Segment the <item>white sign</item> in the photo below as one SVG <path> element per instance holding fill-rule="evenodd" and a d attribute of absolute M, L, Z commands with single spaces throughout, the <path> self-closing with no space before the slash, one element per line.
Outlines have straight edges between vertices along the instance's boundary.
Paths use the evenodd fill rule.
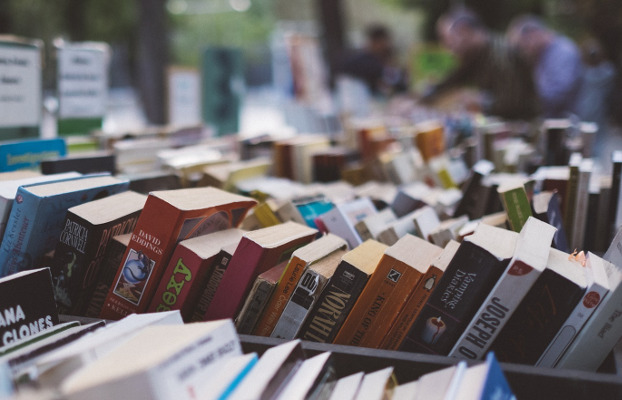
<path fill-rule="evenodd" d="M 41 114 L 41 54 L 39 48 L 21 47 L 14 43 L 0 43 L 0 127 L 22 127 L 39 125 Z"/>
<path fill-rule="evenodd" d="M 200 76 L 198 71 L 193 69 L 171 68 L 168 74 L 168 108 L 169 124 L 178 126 L 193 125 L 200 124 L 202 120 L 201 115 L 201 99 Z"/>
<path fill-rule="evenodd" d="M 64 44 L 60 47 L 57 54 L 58 64 L 58 85 L 59 107 L 59 118 L 63 119 L 72 118 L 97 118 L 105 116 L 108 91 L 108 69 L 109 59 L 107 47 L 91 48 L 81 45 Z"/>

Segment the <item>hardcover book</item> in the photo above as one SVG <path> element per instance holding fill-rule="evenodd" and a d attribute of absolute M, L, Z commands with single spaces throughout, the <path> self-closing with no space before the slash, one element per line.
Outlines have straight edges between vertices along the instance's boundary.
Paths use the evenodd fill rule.
<path fill-rule="evenodd" d="M 3 143 L 0 146 L 0 171 L 12 171 L 20 169 L 37 168 L 42 160 L 63 156 L 67 153 L 67 147 L 64 139 L 58 138 L 52 139 L 40 139 Z"/>
<path fill-rule="evenodd" d="M 264 336 L 269 336 L 272 332 L 294 292 L 297 288 L 301 278 L 309 266 L 342 249 L 348 248 L 346 242 L 342 239 L 335 235 L 329 234 L 297 250 L 293 254 L 286 269 L 280 278 L 273 295 L 266 307 L 264 312 L 253 331 L 253 335 Z M 309 289 L 308 284 L 303 287 Z"/>
<path fill-rule="evenodd" d="M 147 309 L 177 243 L 186 239 L 238 226 L 248 211 L 256 202 L 249 198 L 232 194 L 213 188 L 193 188 L 176 190 L 155 192 L 150 194 L 142 211 L 127 249 L 108 294 L 100 315 L 103 319 L 119 319 L 133 312 L 143 312 Z"/>
<path fill-rule="evenodd" d="M 22 186 L 18 189 L 0 248 L 0 262 L 1 268 L 0 275 L 5 275 L 35 267 L 41 263 L 45 254 L 54 250 L 62 230 L 66 212 L 71 207 L 127 190 L 128 182 L 106 175 L 90 175 L 55 182 Z"/>
<path fill-rule="evenodd" d="M 232 243 L 238 243 L 245 231 L 232 228 L 181 241 L 176 247 L 148 308 L 146 312 L 158 312 L 179 309 L 185 322 L 189 321 L 201 291 L 206 286 L 206 278 L 213 267 L 213 263 L 223 247 Z"/>
<path fill-rule="evenodd" d="M 400 239 L 397 243 L 386 250 L 375 271 L 352 309 L 335 339 L 333 343 L 375 348 L 379 347 L 384 336 L 395 320 L 421 279 L 426 273 L 433 261 L 440 256 L 442 249 L 424 240 L 411 235 L 407 235 Z"/>
<path fill-rule="evenodd" d="M 463 241 L 436 288 L 421 311 L 399 350 L 434 354 L 447 355 L 507 266 L 513 253 L 518 233 L 481 224 L 476 229 L 474 234 L 469 236 Z"/>
<path fill-rule="evenodd" d="M 225 272 L 213 298 L 205 314 L 204 319 L 209 320 L 228 318 L 234 318 L 238 313 L 253 282 L 259 274 L 280 263 L 289 259 L 296 249 L 309 243 L 314 239 L 317 232 L 315 229 L 292 222 L 282 224 L 246 233 L 240 242 Z"/>
<path fill-rule="evenodd" d="M 114 236 L 130 233 L 134 230 L 139 215 L 146 201 L 147 196 L 129 191 L 73 207 L 68 210 L 56 247 L 51 267 L 55 290 L 55 295 L 60 314 L 82 315 L 85 310 L 89 295 L 93 292 L 100 267 L 106 253 L 107 245 Z"/>
<path fill-rule="evenodd" d="M 369 240 L 344 255 L 338 267 L 307 318 L 300 331 L 299 337 L 304 340 L 326 343 L 332 343 L 342 325 L 380 261 L 387 246 L 373 240 Z"/>

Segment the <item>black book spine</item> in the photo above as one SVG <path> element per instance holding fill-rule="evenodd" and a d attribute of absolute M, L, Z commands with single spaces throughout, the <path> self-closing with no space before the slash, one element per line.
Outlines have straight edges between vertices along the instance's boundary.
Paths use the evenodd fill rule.
<path fill-rule="evenodd" d="M 610 199 L 608 212 L 609 216 L 610 225 L 606 242 L 609 243 L 613 238 L 615 234 L 618 227 L 616 225 L 619 198 L 621 181 L 622 177 L 622 162 L 614 162 L 613 164 L 612 183 Z"/>
<path fill-rule="evenodd" d="M 545 269 L 508 321 L 491 347 L 500 361 L 534 365 L 555 335 L 583 296 L 585 290 L 572 282 L 549 269 Z"/>
<path fill-rule="evenodd" d="M 337 334 L 366 284 L 369 278 L 369 276 L 357 268 L 347 262 L 342 260 L 334 274 L 328 283 L 306 319 L 300 331 L 299 337 L 304 340 L 325 343 L 332 343 Z"/>
<path fill-rule="evenodd" d="M 482 191 L 482 183 L 483 175 L 473 171 L 472 174 L 464 188 L 462 198 L 458 204 L 454 213 L 454 217 L 458 217 L 466 214 L 471 219 L 475 219 L 481 217 L 483 212 L 481 204 L 484 203 L 484 207 L 487 205 L 485 201 L 483 202 Z M 486 192 L 486 196 L 488 196 L 488 192 Z"/>
<path fill-rule="evenodd" d="M 101 265 L 100 271 L 94 286 L 91 297 L 86 308 L 85 316 L 94 318 L 98 317 L 108 293 L 109 290 L 112 285 L 117 272 L 122 262 L 123 256 L 126 250 L 126 246 L 117 240 L 112 240 L 107 247 L 105 258 Z"/>
<path fill-rule="evenodd" d="M 203 291 L 200 296 L 194 309 L 190 320 L 193 322 L 199 322 L 204 320 L 205 314 L 213 298 L 232 257 L 227 251 L 221 250 L 215 259 L 213 266 L 205 279 L 205 285 Z"/>
<path fill-rule="evenodd" d="M 485 299 L 509 263 L 509 259 L 499 260 L 484 249 L 466 240 L 461 245 L 446 270 L 400 347 L 402 351 L 447 355 Z"/>

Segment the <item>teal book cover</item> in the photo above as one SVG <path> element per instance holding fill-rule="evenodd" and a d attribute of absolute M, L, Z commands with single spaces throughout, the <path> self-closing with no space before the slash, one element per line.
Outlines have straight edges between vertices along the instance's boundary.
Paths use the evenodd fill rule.
<path fill-rule="evenodd" d="M 480 400 L 514 400 L 516 399 L 493 352 L 489 352 L 486 358 L 487 372 L 481 394 Z"/>
<path fill-rule="evenodd" d="M 22 169 L 30 169 L 37 168 L 41 161 L 65 156 L 67 153 L 67 148 L 65 140 L 60 138 L 54 139 L 41 139 L 21 141 L 5 143 L 0 144 L 0 172 L 12 171 Z"/>
<path fill-rule="evenodd" d="M 46 184 L 21 186 L 18 190 L 8 221 L 0 249 L 0 276 L 6 276 L 13 273 L 34 268 L 42 264 L 45 255 L 55 249 L 65 218 L 67 210 L 71 207 L 128 190 L 129 181 L 115 178 L 107 175 L 88 175 Z"/>

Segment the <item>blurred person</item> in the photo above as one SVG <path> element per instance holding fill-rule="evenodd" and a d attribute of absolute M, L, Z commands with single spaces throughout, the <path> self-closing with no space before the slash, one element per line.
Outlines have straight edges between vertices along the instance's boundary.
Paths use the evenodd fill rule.
<path fill-rule="evenodd" d="M 582 84 L 583 68 L 580 51 L 572 40 L 555 32 L 544 25 L 538 18 L 528 15 L 518 17 L 510 23 L 507 34 L 509 42 L 515 46 L 526 61 L 530 64 L 542 114 L 547 118 L 558 118 L 577 113 L 579 96 Z"/>
<path fill-rule="evenodd" d="M 346 58 L 342 66 L 341 72 L 347 75 L 360 80 L 364 82 L 372 94 L 376 95 L 381 94 L 390 94 L 403 92 L 408 89 L 408 83 L 407 76 L 404 70 L 398 66 L 394 58 L 394 51 L 391 34 L 388 28 L 382 25 L 375 24 L 367 27 L 365 34 L 366 38 L 366 44 L 363 49 L 352 54 Z"/>
<path fill-rule="evenodd" d="M 445 80 L 427 90 L 421 100 L 425 103 L 432 103 L 445 94 L 458 88 L 471 85 L 480 90 L 481 96 L 472 100 L 478 104 L 467 104 L 467 108 L 474 108 L 488 114 L 510 119 L 528 119 L 535 116 L 535 91 L 528 67 L 517 54 L 508 45 L 504 38 L 489 31 L 484 25 L 477 15 L 464 9 L 442 15 L 437 22 L 437 32 L 441 43 L 457 57 L 459 65 Z"/>

